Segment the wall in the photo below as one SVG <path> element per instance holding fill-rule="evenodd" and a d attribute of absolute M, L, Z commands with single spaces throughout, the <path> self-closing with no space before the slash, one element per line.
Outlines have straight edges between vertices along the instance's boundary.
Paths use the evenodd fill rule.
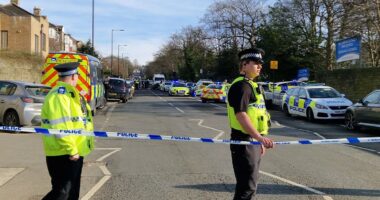
<path fill-rule="evenodd" d="M 355 102 L 356 102 L 366 96 L 367 94 L 375 89 L 380 89 L 380 68 L 364 68 L 360 69 L 347 69 L 337 70 L 321 73 L 316 77 L 321 77 L 317 81 L 326 83 L 326 85 L 333 87 L 342 93 L 346 95 L 346 97 Z"/>
<path fill-rule="evenodd" d="M 40 83 L 41 79 L 41 68 L 43 64 L 43 60 L 39 57 L 33 56 L 23 53 L 12 53 L 0 51 L 0 80 L 15 80 Z"/>

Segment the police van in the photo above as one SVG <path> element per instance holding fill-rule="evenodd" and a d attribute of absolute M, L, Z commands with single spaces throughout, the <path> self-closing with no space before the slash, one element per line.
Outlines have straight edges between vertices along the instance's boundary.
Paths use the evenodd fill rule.
<path fill-rule="evenodd" d="M 94 116 L 96 112 L 96 108 L 105 106 L 106 102 L 105 94 L 105 90 L 103 82 L 103 71 L 101 63 L 98 59 L 92 56 L 84 54 L 78 53 L 70 53 L 62 52 L 60 53 L 49 53 L 46 58 L 45 63 L 42 67 L 42 76 L 41 83 L 48 86 L 53 87 L 57 84 L 58 78 L 58 74 L 54 67 L 59 64 L 70 62 L 79 62 L 80 64 L 78 68 L 79 77 L 78 78 L 78 83 L 76 87 L 78 90 L 85 98 L 91 107 L 92 113 Z"/>
<path fill-rule="evenodd" d="M 344 97 L 345 95 L 341 94 L 333 88 L 328 86 L 298 86 L 288 90 L 283 97 L 282 102 L 282 108 L 285 114 L 289 116 L 294 115 L 305 117 L 312 122 L 315 119 L 344 119 L 345 112 L 348 107 L 352 105 L 351 101 Z"/>

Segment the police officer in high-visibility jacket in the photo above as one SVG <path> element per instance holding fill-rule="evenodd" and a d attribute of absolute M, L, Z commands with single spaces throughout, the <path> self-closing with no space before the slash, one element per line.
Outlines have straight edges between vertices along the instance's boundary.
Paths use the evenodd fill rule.
<path fill-rule="evenodd" d="M 68 199 L 73 200 L 79 199 L 81 175 L 83 164 L 83 157 L 89 154 L 94 149 L 94 141 L 93 137 L 69 134 L 71 135 L 49 135 L 43 136 L 43 141 L 48 171 L 51 178 L 52 190 L 42 200 L 55 200 L 57 199 L 64 200 Z M 78 69 L 79 63 L 75 62 L 56 65 L 54 68 L 58 73 L 59 79 L 57 86 L 52 89 L 46 97 L 41 112 L 42 128 L 65 130 L 75 130 L 73 131 L 67 131 L 66 134 L 71 132 L 78 133 L 82 130 L 93 131 L 93 122 L 91 113 L 91 109 L 83 97 L 76 88 L 78 77 Z"/>
<path fill-rule="evenodd" d="M 228 117 L 231 129 L 231 140 L 251 141 L 254 139 L 262 143 L 262 145 L 230 145 L 232 160 L 236 182 L 234 200 L 247 200 L 253 199 L 256 193 L 261 156 L 265 153 L 265 148 L 273 148 L 273 140 L 263 136 L 269 133 L 270 117 L 265 108 L 264 98 L 260 89 L 257 84 L 253 80 L 258 77 L 262 68 L 263 61 L 262 57 L 263 51 L 260 49 L 254 48 L 244 50 L 239 53 L 240 64 L 239 68 L 240 72 L 240 76 L 233 81 L 228 93 L 228 99 L 227 103 Z"/>

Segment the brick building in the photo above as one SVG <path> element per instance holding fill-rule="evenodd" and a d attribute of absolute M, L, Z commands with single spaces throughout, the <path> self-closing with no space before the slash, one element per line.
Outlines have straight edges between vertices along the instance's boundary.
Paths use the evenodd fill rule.
<path fill-rule="evenodd" d="M 49 51 L 49 23 L 47 17 L 41 15 L 41 9 L 35 6 L 33 14 L 19 7 L 19 0 L 11 0 L 10 4 L 4 5 L 0 5 L 0 46 L 1 50 L 5 50 L 23 52 L 27 52 L 33 54 L 40 55 L 46 57 Z"/>

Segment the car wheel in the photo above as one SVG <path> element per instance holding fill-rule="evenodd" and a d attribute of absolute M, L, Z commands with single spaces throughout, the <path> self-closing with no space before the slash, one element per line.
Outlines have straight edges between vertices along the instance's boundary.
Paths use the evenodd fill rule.
<path fill-rule="evenodd" d="M 345 115 L 345 127 L 349 130 L 357 130 L 358 128 L 356 120 L 352 112 L 347 112 Z"/>
<path fill-rule="evenodd" d="M 121 99 L 122 103 L 126 103 L 127 101 L 127 97 L 125 97 Z"/>
<path fill-rule="evenodd" d="M 202 98 L 202 100 L 201 98 L 202 103 L 207 103 L 207 100 Z"/>
<path fill-rule="evenodd" d="M 283 110 L 286 116 L 290 117 L 291 115 L 289 112 L 288 107 L 285 103 L 283 106 Z"/>
<path fill-rule="evenodd" d="M 314 121 L 315 119 L 314 120 L 314 115 L 312 110 L 313 109 L 309 108 L 307 110 L 307 119 L 310 121 Z"/>
<path fill-rule="evenodd" d="M 8 110 L 4 116 L 4 118 L 3 122 L 5 126 L 20 126 L 20 122 L 17 112 L 13 110 L 9 110 L 9 112 Z"/>
<path fill-rule="evenodd" d="M 96 114 L 96 107 L 93 111 L 92 109 L 91 112 L 92 116 L 95 116 Z"/>

